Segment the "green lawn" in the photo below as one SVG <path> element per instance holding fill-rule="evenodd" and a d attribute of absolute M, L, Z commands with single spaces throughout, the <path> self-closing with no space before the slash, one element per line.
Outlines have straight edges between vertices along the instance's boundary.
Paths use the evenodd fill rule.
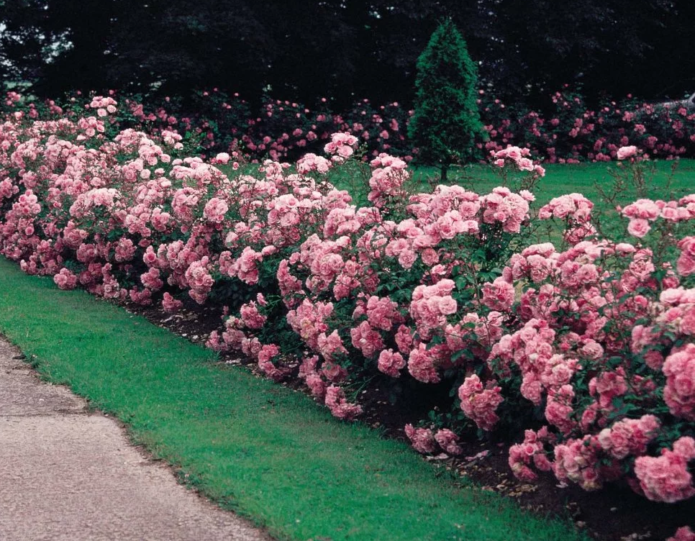
<path fill-rule="evenodd" d="M 24 275 L 14 264 L 0 258 L 0 331 L 20 347 L 47 380 L 68 385 L 78 394 L 127 423 L 134 440 L 146 446 L 156 456 L 174 464 L 183 479 L 226 508 L 233 509 L 259 523 L 280 539 L 313 540 L 449 540 L 484 541 L 585 539 L 566 524 L 529 515 L 504 498 L 455 481 L 449 474 L 426 463 L 404 444 L 383 439 L 367 427 L 339 422 L 304 395 L 255 377 L 240 368 L 229 368 L 214 362 L 215 355 L 113 305 L 93 298 L 81 291 L 59 291 L 50 279 Z"/>
<path fill-rule="evenodd" d="M 546 164 L 546 176 L 540 180 L 535 193 L 538 205 L 543 205 L 555 197 L 574 192 L 581 193 L 601 208 L 598 186 L 609 191 L 613 181 L 609 171 L 617 169 L 617 163 L 588 163 L 574 165 Z M 695 191 L 695 160 L 686 159 L 677 162 L 661 161 L 655 162 L 656 169 L 650 185 L 649 196 L 655 199 L 666 199 L 672 196 L 681 196 Z M 478 164 L 452 168 L 449 173 L 448 184 L 458 184 L 484 195 L 501 183 L 495 167 Z M 412 167 L 413 172 L 411 189 L 427 190 L 439 183 L 439 171 L 432 167 Z M 341 188 L 361 192 L 368 190 L 359 179 L 353 181 L 338 169 L 338 173 L 332 173 L 329 177 L 332 183 Z M 632 189 L 619 199 L 620 204 L 630 203 L 637 195 Z M 671 175 L 672 179 L 671 189 L 667 191 L 666 186 Z"/>
<path fill-rule="evenodd" d="M 581 193 L 601 208 L 598 186 L 608 190 L 613 181 L 609 171 L 617 168 L 616 163 L 588 163 L 574 165 L 546 164 L 546 176 L 541 180 L 535 193 L 538 205 L 543 205 L 555 197 L 570 193 Z M 463 168 L 452 168 L 451 183 L 457 183 L 482 194 L 499 185 L 499 178 L 491 166 L 471 165 Z M 695 191 L 695 160 L 679 160 L 673 175 L 672 190 L 677 197 Z M 649 195 L 655 199 L 665 199 L 671 197 L 665 187 L 675 162 L 660 161 L 655 163 L 656 169 Z M 429 168 L 418 168 L 413 178 L 422 183 L 439 177 L 435 169 Z M 631 203 L 636 195 L 633 190 L 620 199 L 621 204 Z"/>

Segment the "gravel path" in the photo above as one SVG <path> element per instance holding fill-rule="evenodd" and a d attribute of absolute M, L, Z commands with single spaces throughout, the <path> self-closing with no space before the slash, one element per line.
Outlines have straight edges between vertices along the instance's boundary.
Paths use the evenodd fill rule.
<path fill-rule="evenodd" d="M 0 337 L 0 540 L 7 541 L 159 540 L 164 541 L 269 541 L 269 537 L 239 517 L 221 510 L 177 483 L 168 467 L 150 460 L 129 443 L 121 427 L 113 420 L 101 414 L 88 413 L 85 402 L 62 387 L 41 382 L 33 371 L 20 359 L 19 352 Z"/>

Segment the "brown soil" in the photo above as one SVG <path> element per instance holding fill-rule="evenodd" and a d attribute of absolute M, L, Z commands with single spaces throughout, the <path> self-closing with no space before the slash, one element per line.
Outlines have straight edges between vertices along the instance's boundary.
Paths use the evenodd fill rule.
<path fill-rule="evenodd" d="M 503 494 L 516 500 L 520 506 L 540 515 L 556 516 L 572 520 L 577 528 L 585 530 L 591 537 L 599 541 L 613 541 L 664 540 L 673 535 L 679 527 L 688 525 L 695 530 L 695 498 L 675 505 L 651 502 L 636 494 L 627 485 L 610 485 L 598 492 L 587 492 L 575 485 L 561 486 L 552 474 L 543 475 L 534 485 L 521 482 L 512 475 L 507 462 L 508 442 L 472 441 L 460 443 L 464 451 L 461 457 L 453 458 L 443 454 L 425 459 L 470 479 L 487 490 Z M 144 307 L 128 304 L 127 309 L 145 316 L 149 320 L 195 343 L 204 344 L 210 332 L 221 329 L 222 310 L 213 306 L 199 306 L 190 301 L 179 313 L 172 315 L 157 307 Z M 404 424 L 424 418 L 425 412 L 412 405 L 408 410 L 390 405 L 384 392 L 374 387 L 364 390 L 359 402 L 366 411 L 360 420 L 392 438 L 408 441 L 403 431 Z M 260 377 L 264 377 L 251 362 L 237 354 L 221 354 L 221 363 L 245 365 Z M 294 376 L 281 384 L 290 388 L 307 390 L 301 381 Z"/>

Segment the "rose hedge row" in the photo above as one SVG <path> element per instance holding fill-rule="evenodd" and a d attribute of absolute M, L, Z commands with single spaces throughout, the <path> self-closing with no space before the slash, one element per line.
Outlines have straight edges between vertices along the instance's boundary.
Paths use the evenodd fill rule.
<path fill-rule="evenodd" d="M 173 129 L 193 140 L 210 156 L 218 152 L 240 152 L 247 160 L 280 159 L 295 160 L 306 152 L 318 153 L 334 132 L 347 132 L 359 138 L 371 159 L 383 152 L 402 157 L 407 162 L 418 156 L 407 136 L 407 125 L 413 112 L 396 103 L 377 106 L 366 100 L 357 101 L 348 111 L 336 112 L 331 110 L 329 102 L 324 97 L 314 109 L 295 102 L 275 100 L 266 95 L 258 111 L 237 95 L 229 96 L 216 91 L 197 93 L 189 104 L 177 98 L 166 98 L 157 103 L 139 96 L 121 97 L 122 106 L 108 116 L 107 132 L 111 135 L 128 128 L 154 133 Z M 573 163 L 581 161 L 615 161 L 619 148 L 633 145 L 649 156 L 670 159 L 677 157 L 695 157 L 695 111 L 677 103 L 666 106 L 644 103 L 629 97 L 621 102 L 607 101 L 597 107 L 589 107 L 579 92 L 566 88 L 553 95 L 543 110 L 509 106 L 481 91 L 479 102 L 481 116 L 486 129 L 486 139 L 478 144 L 480 158 L 485 160 L 491 151 L 499 151 L 511 145 L 527 148 L 548 163 Z M 10 111 L 20 111 L 32 117 L 52 118 L 90 116 L 91 112 L 83 107 L 84 102 L 78 94 L 58 103 L 54 101 L 43 103 L 24 99 L 19 94 L 10 92 L 3 106 Z"/>
<path fill-rule="evenodd" d="M 491 156 L 506 178 L 518 176 L 518 192 L 504 185 L 483 196 L 456 186 L 439 186 L 430 193 L 409 193 L 407 162 L 383 153 L 369 162 L 369 206 L 357 208 L 348 192 L 337 190 L 325 180 L 325 172 L 340 167 L 346 175 L 359 175 L 364 169 L 355 135 L 337 132 L 324 147 L 327 158 L 308 153 L 292 166 L 267 159 L 253 175 L 235 172 L 238 162 L 223 152 L 210 161 L 188 156 L 180 135 L 170 129 L 149 133 L 128 129 L 109 135 L 119 105 L 111 98 L 94 97 L 89 106 L 96 116 L 68 115 L 43 119 L 16 111 L 5 116 L 0 127 L 0 254 L 17 261 L 27 273 L 50 275 L 60 288 L 82 287 L 97 296 L 178 310 L 184 297 L 232 306 L 233 313 L 207 341 L 210 348 L 241 350 L 269 377 L 279 380 L 298 374 L 315 398 L 344 420 L 361 416 L 360 391 L 365 387 L 387 389 L 394 403 L 427 402 L 434 406 L 429 417 L 404 428 L 418 452 L 459 454 L 461 438 L 492 432 L 517 440 L 509 450 L 509 464 L 516 477 L 532 482 L 541 470 L 551 472 L 560 480 L 592 491 L 612 482 L 625 482 L 652 501 L 674 502 L 695 496 L 691 465 L 695 464 L 695 235 L 695 194 L 672 201 L 639 200 L 621 210 L 628 241 L 600 236 L 592 215 L 593 203 L 579 194 L 566 195 L 536 209 L 532 187 L 544 173 L 524 148 L 508 147 Z M 647 163 L 637 148 L 619 148 L 624 173 L 642 177 Z M 537 243 L 537 228 L 547 219 L 558 223 L 563 233 L 553 242 Z"/>

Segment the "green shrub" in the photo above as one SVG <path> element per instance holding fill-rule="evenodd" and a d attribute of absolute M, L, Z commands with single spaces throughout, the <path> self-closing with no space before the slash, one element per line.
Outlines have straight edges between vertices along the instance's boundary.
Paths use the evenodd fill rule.
<path fill-rule="evenodd" d="M 415 112 L 409 127 L 409 134 L 415 146 L 419 148 L 418 161 L 425 164 L 440 166 L 444 181 L 449 166 L 453 163 L 470 160 L 474 153 L 476 139 L 483 131 L 476 99 L 477 70 L 468 53 L 465 41 L 451 20 L 445 20 L 434 32 L 426 48 L 418 60 L 417 67 Z"/>

